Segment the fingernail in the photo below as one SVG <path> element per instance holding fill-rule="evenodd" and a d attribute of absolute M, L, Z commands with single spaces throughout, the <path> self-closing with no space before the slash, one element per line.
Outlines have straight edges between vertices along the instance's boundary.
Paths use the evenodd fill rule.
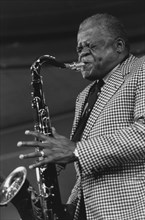
<path fill-rule="evenodd" d="M 24 155 L 22 153 L 20 156 L 19 154 L 19 159 L 23 159 L 24 157 Z"/>
<path fill-rule="evenodd" d="M 17 143 L 17 147 L 21 147 L 22 146 L 22 142 L 20 141 Z"/>
<path fill-rule="evenodd" d="M 25 132 L 26 135 L 30 133 L 29 129 L 28 131 L 27 129 Z"/>
<path fill-rule="evenodd" d="M 34 167 L 35 166 L 31 165 L 30 164 L 29 169 L 33 169 Z"/>

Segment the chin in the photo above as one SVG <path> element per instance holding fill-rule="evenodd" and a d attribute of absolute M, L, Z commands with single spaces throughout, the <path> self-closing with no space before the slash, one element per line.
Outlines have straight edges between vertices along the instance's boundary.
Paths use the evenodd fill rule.
<path fill-rule="evenodd" d="M 93 81 L 97 80 L 97 78 L 92 76 L 93 75 L 83 75 L 83 78 L 89 80 L 89 81 Z"/>
<path fill-rule="evenodd" d="M 96 72 L 95 69 L 92 67 L 89 68 L 85 68 L 87 69 L 82 70 L 82 72 L 81 72 L 84 79 L 86 79 L 90 81 L 94 81 L 98 79 L 99 77 L 100 76 L 96 75 L 97 70 Z"/>
<path fill-rule="evenodd" d="M 91 76 L 89 71 L 82 71 L 81 73 L 83 78 L 85 79 L 89 79 Z"/>

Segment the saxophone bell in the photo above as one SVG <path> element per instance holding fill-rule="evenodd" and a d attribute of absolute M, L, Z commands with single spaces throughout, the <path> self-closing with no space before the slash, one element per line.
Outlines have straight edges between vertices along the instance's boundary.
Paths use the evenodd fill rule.
<path fill-rule="evenodd" d="M 2 184 L 0 188 L 0 206 L 4 206 L 8 204 L 16 195 L 19 192 L 23 185 L 26 179 L 27 171 L 25 167 L 19 167 L 17 168 L 11 172 Z"/>
<path fill-rule="evenodd" d="M 40 210 L 40 211 L 39 217 L 41 215 L 41 211 L 40 206 L 39 197 L 34 189 L 30 184 L 26 177 L 27 173 L 27 171 L 25 167 L 21 166 L 22 167 L 18 167 L 15 169 L 4 179 L 4 177 L 0 176 L 0 181 L 4 181 L 1 183 L 0 190 L 0 207 L 7 206 L 9 202 L 11 202 L 17 210 L 22 220 L 38 220 L 43 219 L 38 217 L 38 210 Z"/>

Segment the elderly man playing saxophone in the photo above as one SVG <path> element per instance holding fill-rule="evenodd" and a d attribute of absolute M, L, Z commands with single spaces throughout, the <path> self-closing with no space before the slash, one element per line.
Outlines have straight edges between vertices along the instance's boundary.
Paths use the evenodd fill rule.
<path fill-rule="evenodd" d="M 76 107 L 74 120 L 70 139 L 60 135 L 53 128 L 53 137 L 47 136 L 38 132 L 32 131 L 26 131 L 26 134 L 37 138 L 42 141 L 22 141 L 18 142 L 18 147 L 40 147 L 43 151 L 30 153 L 26 155 L 20 155 L 20 159 L 33 158 L 43 156 L 43 160 L 41 160 L 37 163 L 30 165 L 31 169 L 50 163 L 66 164 L 74 162 L 76 170 L 77 178 L 76 183 L 68 200 L 68 206 L 72 214 L 72 220 L 145 220 L 145 57 L 138 58 L 130 53 L 129 44 L 126 32 L 123 25 L 118 19 L 111 15 L 105 14 L 96 14 L 84 20 L 80 25 L 77 37 L 77 45 L 78 61 L 84 63 L 81 72 L 84 79 L 90 80 L 90 84 L 79 94 L 76 100 Z M 92 98 L 97 87 L 96 97 Z"/>

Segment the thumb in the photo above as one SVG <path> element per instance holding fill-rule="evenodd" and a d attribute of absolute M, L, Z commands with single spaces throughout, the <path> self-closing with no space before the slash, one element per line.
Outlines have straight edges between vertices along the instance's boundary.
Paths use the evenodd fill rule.
<path fill-rule="evenodd" d="M 57 133 L 55 128 L 53 126 L 52 129 L 52 133 L 54 138 L 59 139 L 63 138 L 63 136 Z"/>
<path fill-rule="evenodd" d="M 54 137 L 58 136 L 58 135 L 55 128 L 53 126 L 52 129 L 52 133 Z"/>

